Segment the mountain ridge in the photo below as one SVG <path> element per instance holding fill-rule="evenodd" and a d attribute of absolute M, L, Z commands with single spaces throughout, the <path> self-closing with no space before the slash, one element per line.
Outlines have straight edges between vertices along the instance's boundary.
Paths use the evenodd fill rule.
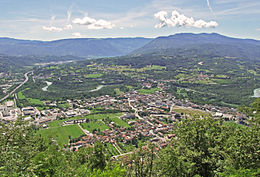
<path fill-rule="evenodd" d="M 144 38 L 140 37 L 134 38 L 77 38 L 65 39 L 50 41 L 27 40 L 10 38 L 2 37 L 0 40 L 0 53 L 7 55 L 16 56 L 25 56 L 29 55 L 44 56 L 52 55 L 59 56 L 71 55 L 83 57 L 92 57 L 115 56 L 125 55 L 136 49 L 141 47 L 153 39 L 149 38 Z"/>
<path fill-rule="evenodd" d="M 51 41 L 27 40 L 4 37 L 0 38 L 0 53 L 11 56 L 74 56 L 86 58 L 110 57 L 117 56 L 147 54 L 151 53 L 156 54 L 176 55 L 180 51 L 175 49 L 182 49 L 183 52 L 187 49 L 193 49 L 199 53 L 209 52 L 213 55 L 237 57 L 241 57 L 253 59 L 260 59 L 260 40 L 250 39 L 244 39 L 225 36 L 217 33 L 201 33 L 197 34 L 193 33 L 175 33 L 177 34 L 166 36 L 160 36 L 154 39 L 150 38 L 137 37 L 131 38 L 126 37 L 116 38 L 74 38 L 62 39 Z"/>
<path fill-rule="evenodd" d="M 216 53 L 220 53 L 225 49 L 220 45 L 227 46 L 231 46 L 232 51 L 228 51 L 222 54 L 238 56 L 237 53 L 243 53 L 253 57 L 254 58 L 260 58 L 260 52 L 258 52 L 260 49 L 260 40 L 235 38 L 222 35 L 215 33 L 202 33 L 198 34 L 190 33 L 178 33 L 178 34 L 167 36 L 162 36 L 155 39 L 148 43 L 142 47 L 132 52 L 131 51 L 131 55 L 135 55 L 151 53 L 164 53 L 167 49 L 167 54 L 170 50 L 174 51 L 170 54 L 174 54 L 175 49 L 186 49 L 201 48 L 200 50 L 204 52 L 202 48 L 208 45 L 215 49 Z M 213 52 L 215 51 L 210 51 Z"/>

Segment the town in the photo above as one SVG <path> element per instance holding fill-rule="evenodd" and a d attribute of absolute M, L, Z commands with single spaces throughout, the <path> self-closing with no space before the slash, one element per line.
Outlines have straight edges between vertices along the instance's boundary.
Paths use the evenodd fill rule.
<path fill-rule="evenodd" d="M 156 91 L 152 94 L 141 94 L 134 90 L 116 97 L 112 97 L 108 95 L 82 100 L 67 100 L 68 108 L 57 108 L 57 101 L 45 101 L 44 104 L 54 108 L 45 110 L 38 110 L 37 107 L 26 107 L 20 108 L 16 107 L 16 99 L 7 101 L 0 107 L 0 119 L 4 122 L 15 121 L 19 118 L 37 126 L 42 131 L 46 131 L 54 127 L 49 127 L 50 123 L 59 122 L 59 127 L 68 127 L 73 125 L 80 129 L 81 132 L 79 137 L 70 137 L 64 147 L 73 151 L 77 151 L 80 147 L 91 146 L 97 141 L 101 141 L 102 143 L 112 145 L 117 152 L 113 153 L 118 155 L 131 152 L 135 148 L 148 141 L 155 143 L 158 149 L 165 147 L 175 135 L 171 133 L 174 128 L 174 122 L 177 122 L 184 118 L 190 118 L 194 117 L 201 118 L 209 116 L 213 116 L 217 119 L 222 119 L 225 121 L 233 121 L 239 124 L 246 125 L 249 118 L 238 112 L 235 108 L 220 107 L 209 105 L 198 105 L 186 100 L 178 100 L 172 95 L 163 91 Z M 100 115 L 98 118 L 90 117 L 93 115 Z M 114 115 L 113 119 L 106 115 Z M 148 84 L 147 83 L 142 85 L 145 88 Z M 102 112 L 102 114 L 99 114 L 98 110 Z M 56 137 L 52 137 L 54 141 Z"/>

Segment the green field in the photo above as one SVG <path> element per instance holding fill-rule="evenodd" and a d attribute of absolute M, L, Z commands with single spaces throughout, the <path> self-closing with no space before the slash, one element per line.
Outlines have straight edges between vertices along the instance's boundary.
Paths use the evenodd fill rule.
<path fill-rule="evenodd" d="M 96 130 L 100 129 L 98 130 L 103 131 L 110 128 L 102 122 L 100 121 L 95 121 L 97 122 L 92 121 L 87 123 L 82 123 L 81 125 L 82 127 L 90 132 L 94 132 L 92 131 L 96 129 Z"/>
<path fill-rule="evenodd" d="M 18 95 L 17 95 L 19 99 L 26 99 L 26 98 L 23 94 L 21 90 L 19 93 L 18 91 Z"/>
<path fill-rule="evenodd" d="M 190 108 L 187 108 L 175 106 L 173 109 L 173 111 L 177 112 L 178 113 L 182 113 L 193 116 L 198 115 L 203 117 L 207 117 L 212 116 L 211 113 L 204 111 L 194 109 Z"/>
<path fill-rule="evenodd" d="M 121 142 L 117 142 L 117 143 L 119 146 L 121 150 L 123 150 L 124 153 L 130 152 L 134 150 L 135 148 L 136 147 L 132 144 L 125 144 Z"/>
<path fill-rule="evenodd" d="M 17 93 L 19 94 L 17 95 L 19 100 L 24 100 L 29 101 L 27 102 L 31 105 L 44 106 L 44 104 L 41 100 L 33 98 L 28 98 L 24 95 L 23 94 L 22 92 L 26 90 L 26 89 Z"/>
<path fill-rule="evenodd" d="M 122 127 L 123 127 L 127 128 L 131 126 L 127 125 L 129 124 L 124 121 L 116 117 L 115 118 L 111 118 L 112 121 L 116 124 Z"/>
<path fill-rule="evenodd" d="M 70 126 L 58 127 L 51 127 L 48 129 L 43 129 L 39 131 L 39 134 L 45 138 L 52 138 L 56 140 L 58 144 L 58 145 L 62 147 L 63 145 L 68 144 L 69 138 L 70 135 L 72 139 L 73 138 L 76 138 L 84 134 L 80 128 L 79 129 L 78 125 L 68 125 Z"/>
<path fill-rule="evenodd" d="M 97 120 L 109 118 L 112 119 L 112 118 L 116 118 L 122 115 L 122 113 L 112 113 L 110 114 L 92 114 L 85 116 L 85 118 L 92 119 L 96 119 Z"/>
<path fill-rule="evenodd" d="M 155 70 L 161 70 L 166 69 L 166 67 L 158 65 L 152 65 L 152 69 Z"/>
<path fill-rule="evenodd" d="M 50 107 L 46 106 L 37 106 L 37 108 L 39 111 L 51 109 Z"/>
<path fill-rule="evenodd" d="M 118 151 L 117 151 L 113 145 L 109 143 L 106 143 L 105 145 L 108 149 L 112 156 L 113 155 L 114 156 L 115 155 L 119 155 Z"/>
<path fill-rule="evenodd" d="M 63 122 L 69 120 L 74 120 L 81 119 L 83 118 L 79 116 L 75 116 L 77 117 L 74 117 L 67 119 L 58 120 L 52 121 L 48 123 L 49 127 L 55 128 L 53 127 L 58 127 L 62 126 Z"/>
<path fill-rule="evenodd" d="M 69 108 L 70 106 L 67 102 L 65 103 L 56 105 L 59 107 L 64 108 Z"/>
<path fill-rule="evenodd" d="M 99 78 L 103 76 L 103 74 L 88 74 L 84 77 L 91 79 L 92 78 Z"/>
<path fill-rule="evenodd" d="M 123 92 L 119 90 L 121 89 L 118 88 L 114 89 L 114 90 L 117 96 L 119 96 L 123 94 L 125 92 Z"/>
<path fill-rule="evenodd" d="M 35 105 L 44 106 L 44 104 L 41 100 L 32 98 L 27 98 L 27 100 L 30 104 Z"/>
<path fill-rule="evenodd" d="M 153 94 L 157 91 L 160 91 L 162 89 L 158 88 L 152 88 L 150 89 L 142 89 L 136 90 L 141 94 Z"/>

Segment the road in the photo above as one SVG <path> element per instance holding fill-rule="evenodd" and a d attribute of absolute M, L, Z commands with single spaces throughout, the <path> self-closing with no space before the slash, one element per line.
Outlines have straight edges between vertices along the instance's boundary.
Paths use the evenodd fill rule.
<path fill-rule="evenodd" d="M 147 120 L 146 120 L 139 115 L 138 113 L 138 109 L 131 105 L 131 101 L 128 97 L 128 103 L 131 108 L 135 111 L 135 116 L 138 118 L 142 120 L 151 126 L 154 126 L 152 123 Z M 157 135 L 159 134 L 155 134 L 156 137 L 162 139 L 162 138 Z"/>
<path fill-rule="evenodd" d="M 30 73 L 32 73 L 32 71 L 30 71 L 24 74 L 25 80 L 12 91 L 6 95 L 6 96 L 1 99 L 0 98 L 0 102 L 4 101 L 6 99 L 10 96 L 18 89 L 21 87 L 29 80 L 28 75 Z"/>
<path fill-rule="evenodd" d="M 139 119 L 140 119 L 144 121 L 148 124 L 152 126 L 154 125 L 150 122 L 141 117 L 138 113 L 138 109 L 132 106 L 131 103 L 130 99 L 128 97 L 128 103 L 131 108 L 135 111 L 135 116 Z"/>
<path fill-rule="evenodd" d="M 116 158 L 121 157 L 127 155 L 133 154 L 135 151 L 131 151 L 131 152 L 126 153 L 114 156 L 111 157 L 111 159 L 118 159 Z"/>

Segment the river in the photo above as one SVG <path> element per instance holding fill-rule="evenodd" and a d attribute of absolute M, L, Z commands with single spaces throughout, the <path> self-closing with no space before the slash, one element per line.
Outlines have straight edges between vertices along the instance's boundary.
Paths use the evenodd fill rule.
<path fill-rule="evenodd" d="M 88 91 L 91 92 L 97 91 L 104 87 L 104 85 L 100 85 L 95 89 Z"/>
<path fill-rule="evenodd" d="M 260 98 L 260 88 L 258 88 L 254 90 L 254 96 L 252 97 L 259 98 Z"/>
<path fill-rule="evenodd" d="M 52 82 L 45 81 L 47 85 L 48 86 L 43 87 L 42 90 L 44 91 L 48 91 L 48 87 L 53 84 L 52 83 Z"/>

